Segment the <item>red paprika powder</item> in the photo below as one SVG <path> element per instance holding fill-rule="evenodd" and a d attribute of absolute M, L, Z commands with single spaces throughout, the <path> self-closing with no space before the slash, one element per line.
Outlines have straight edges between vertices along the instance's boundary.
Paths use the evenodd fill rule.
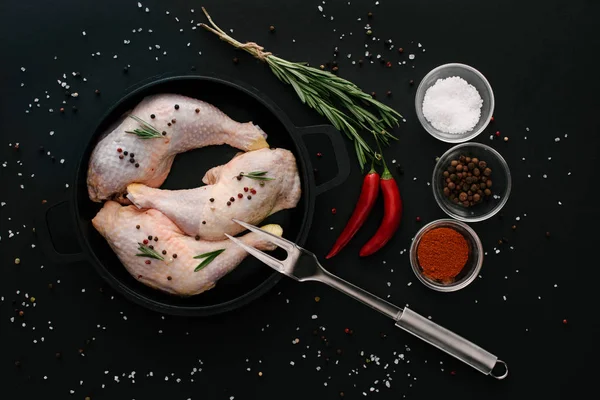
<path fill-rule="evenodd" d="M 425 233 L 420 240 L 417 250 L 417 258 L 424 275 L 432 279 L 444 282 L 450 282 L 459 274 L 467 262 L 469 254 L 469 249 L 467 241 L 462 234 L 451 228 L 446 228 L 442 227 L 433 229 Z"/>

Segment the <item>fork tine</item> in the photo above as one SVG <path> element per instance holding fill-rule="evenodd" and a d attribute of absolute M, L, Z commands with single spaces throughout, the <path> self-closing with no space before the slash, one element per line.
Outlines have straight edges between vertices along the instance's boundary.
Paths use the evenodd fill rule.
<path fill-rule="evenodd" d="M 261 261 L 279 272 L 283 272 L 283 265 L 280 261 L 273 257 L 255 248 L 244 243 L 238 239 L 229 235 L 225 233 L 228 238 L 236 244 Z"/>
<path fill-rule="evenodd" d="M 267 239 L 279 247 L 287 251 L 288 253 L 292 251 L 296 246 L 294 243 L 273 234 L 265 231 L 257 227 L 252 225 L 236 219 L 232 219 L 233 221 L 251 231 L 256 233 L 260 235 L 266 235 L 270 238 Z"/>

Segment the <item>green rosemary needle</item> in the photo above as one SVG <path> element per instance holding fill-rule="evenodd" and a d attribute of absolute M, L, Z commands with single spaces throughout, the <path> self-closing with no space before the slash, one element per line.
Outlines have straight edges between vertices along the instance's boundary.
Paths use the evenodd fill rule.
<path fill-rule="evenodd" d="M 273 180 L 276 178 L 273 178 L 265 176 L 267 173 L 267 171 L 255 171 L 253 172 L 246 173 L 242 172 L 239 174 L 239 176 L 261 181 L 266 181 Z"/>
<path fill-rule="evenodd" d="M 160 138 L 164 136 L 153 126 L 147 122 L 140 118 L 134 115 L 130 114 L 128 116 L 133 119 L 137 121 L 142 127 L 143 129 L 137 128 L 132 131 L 126 131 L 126 133 L 134 134 L 138 136 L 139 138 L 144 139 Z"/>
<path fill-rule="evenodd" d="M 194 272 L 196 272 L 202 269 L 208 265 L 219 255 L 225 251 L 225 249 L 219 249 L 214 251 L 202 254 L 199 255 L 194 257 L 194 259 L 205 259 L 195 268 Z"/>
<path fill-rule="evenodd" d="M 140 253 L 136 254 L 136 256 L 141 257 L 146 257 L 164 261 L 164 257 L 162 257 L 159 253 L 143 244 L 138 242 L 139 248 L 138 246 L 138 251 L 140 251 Z"/>

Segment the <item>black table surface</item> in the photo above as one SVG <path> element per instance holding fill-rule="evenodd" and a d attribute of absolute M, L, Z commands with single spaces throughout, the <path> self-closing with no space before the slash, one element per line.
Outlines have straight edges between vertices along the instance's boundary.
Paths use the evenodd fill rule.
<path fill-rule="evenodd" d="M 350 1 L 181 1 L 175 2 L 119 0 L 42 2 L 7 0 L 0 3 L 0 80 L 0 203 L 0 259 L 4 276 L 0 279 L 1 397 L 5 399 L 69 398 L 116 399 L 170 399 L 339 398 L 424 398 L 567 398 L 593 389 L 598 356 L 597 281 L 600 276 L 593 254 L 598 220 L 596 166 L 599 145 L 596 52 L 600 44 L 596 23 L 600 9 L 596 0 L 530 2 L 462 0 Z M 317 65 L 337 59 L 340 76 L 350 79 L 405 115 L 407 121 L 394 131 L 399 138 L 384 153 L 403 167 L 404 174 L 393 168 L 406 204 L 401 228 L 389 245 L 371 258 L 359 259 L 356 253 L 381 220 L 381 203 L 348 249 L 324 266 L 333 272 L 399 305 L 406 305 L 483 346 L 510 364 L 510 376 L 503 382 L 487 377 L 398 329 L 386 318 L 324 286 L 283 281 L 272 291 L 244 308 L 212 318 L 185 318 L 160 315 L 129 302 L 104 284 L 90 264 L 54 265 L 43 255 L 33 228 L 44 199 L 51 205 L 70 197 L 77 162 L 100 116 L 133 85 L 161 73 L 215 73 L 251 84 L 277 103 L 297 126 L 327 122 L 299 102 L 292 89 L 277 81 L 266 66 L 193 25 L 204 20 L 199 6 L 205 5 L 219 24 L 241 41 L 252 40 L 285 58 Z M 487 252 L 481 278 L 459 293 L 436 293 L 419 284 L 410 268 L 407 249 L 420 225 L 445 216 L 435 203 L 428 182 L 435 159 L 451 146 L 431 138 L 417 123 L 413 102 L 417 84 L 430 69 L 448 62 L 462 62 L 482 70 L 493 86 L 496 99 L 495 121 L 476 139 L 501 151 L 512 169 L 514 189 L 500 217 L 474 224 Z M 320 196 L 307 247 L 322 258 L 346 223 L 359 192 L 362 175 L 355 161 L 349 179 L 335 191 Z M 325 174 L 334 167 L 325 140 L 309 142 L 310 153 L 325 152 L 318 165 Z M 52 225 L 68 251 L 74 234 L 58 220 Z M 368 50 L 391 62 L 391 68 L 379 63 L 353 64 Z M 65 97 L 58 81 L 69 81 L 80 97 Z M 383 42 L 392 38 L 394 50 L 388 50 Z M 366 23 L 371 24 L 372 37 L 365 35 Z M 56 158 L 38 153 L 39 145 Z M 65 115 L 58 113 L 65 98 Z M 86 81 L 71 76 L 78 71 Z"/>

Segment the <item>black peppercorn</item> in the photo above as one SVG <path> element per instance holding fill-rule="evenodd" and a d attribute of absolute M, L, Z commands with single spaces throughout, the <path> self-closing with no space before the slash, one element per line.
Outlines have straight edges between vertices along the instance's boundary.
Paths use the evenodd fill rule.
<path fill-rule="evenodd" d="M 179 105 L 177 104 L 174 105 L 175 110 L 178 110 L 179 109 Z"/>
<path fill-rule="evenodd" d="M 456 159 L 450 161 L 446 170 L 442 172 L 442 176 L 444 185 L 442 189 L 443 195 L 449 198 L 450 201 L 465 207 L 473 206 L 482 201 L 484 195 L 489 196 L 492 194 L 490 188 L 492 184 L 491 178 L 481 175 L 482 172 L 479 166 L 483 162 L 477 158 L 473 158 L 462 155 Z M 491 175 L 491 169 L 487 172 Z"/>

